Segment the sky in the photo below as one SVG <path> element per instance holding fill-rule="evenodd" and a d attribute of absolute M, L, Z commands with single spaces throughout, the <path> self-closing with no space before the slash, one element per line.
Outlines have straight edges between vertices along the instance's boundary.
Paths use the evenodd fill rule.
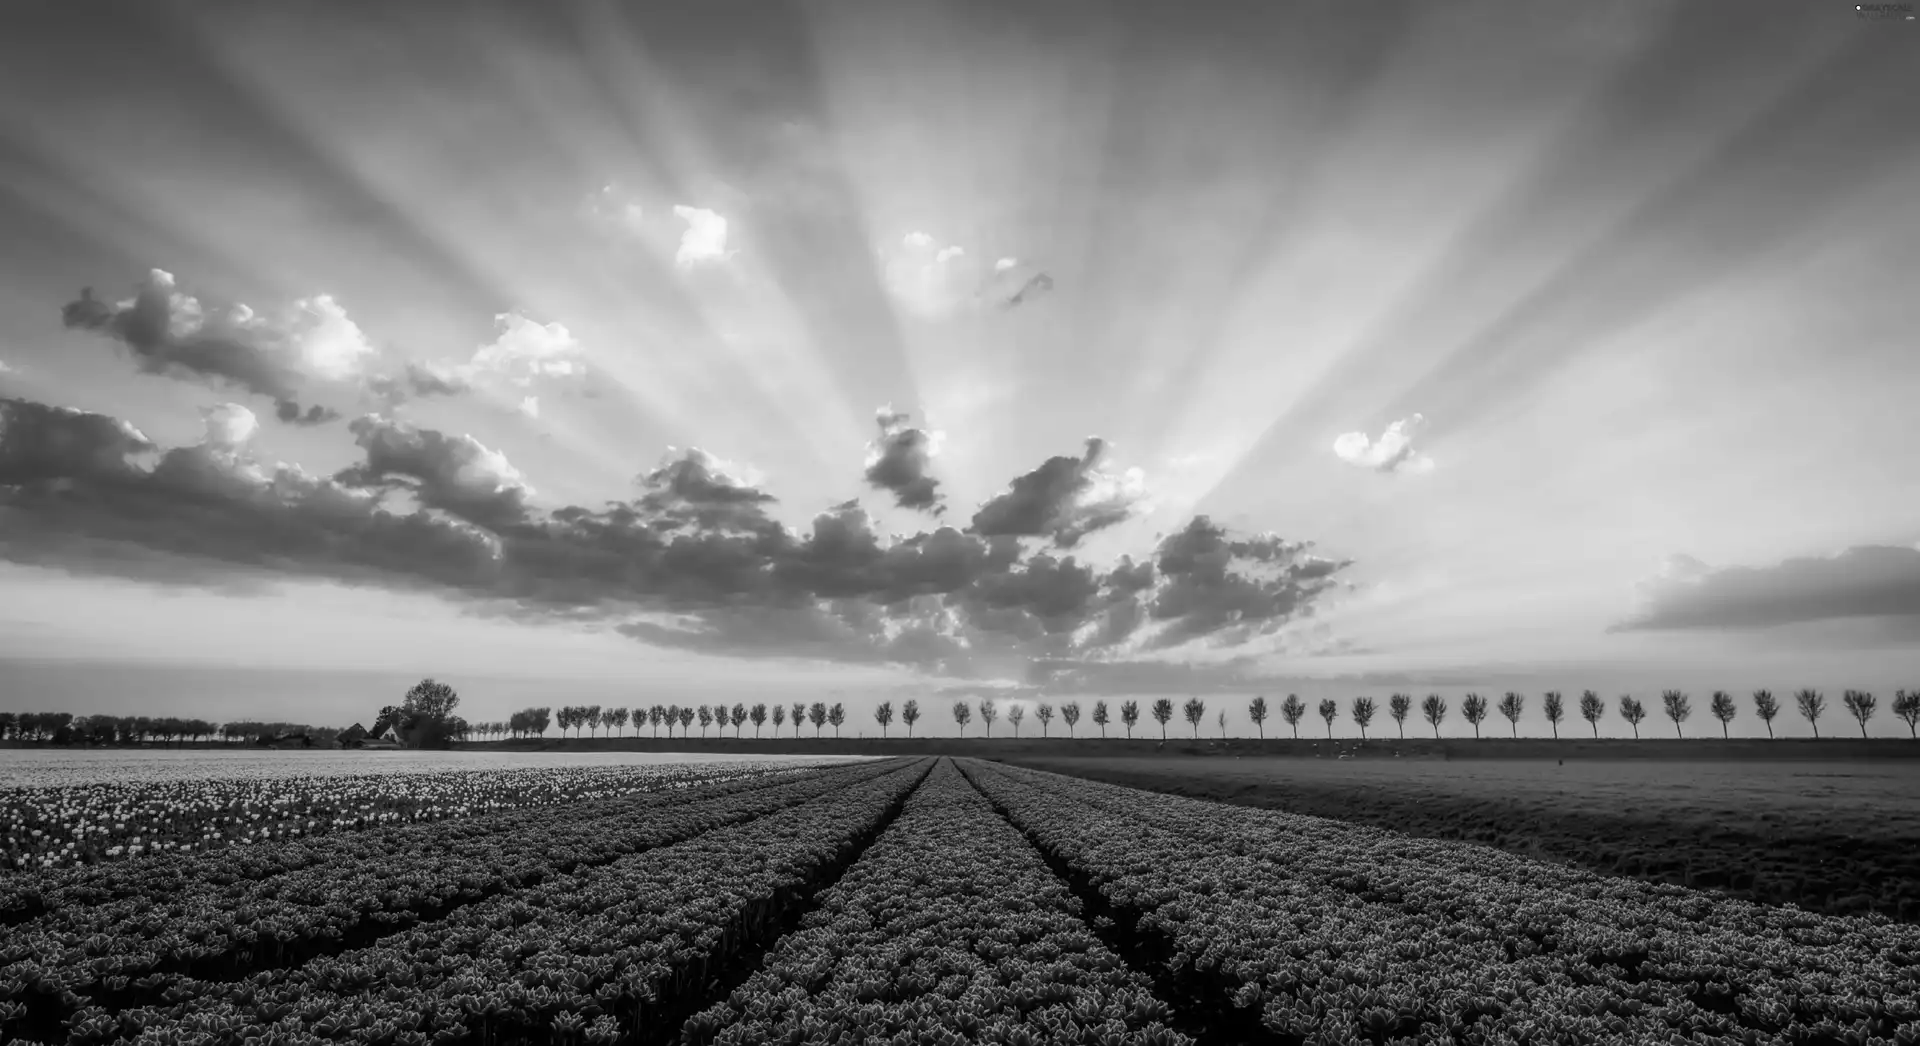
<path fill-rule="evenodd" d="M 841 700 L 868 733 L 876 701 L 921 699 L 923 732 L 954 733 L 950 704 L 1202 696 L 1243 735 L 1248 697 L 1529 693 L 1519 733 L 1547 734 L 1539 692 L 1692 693 L 1697 734 L 1713 689 L 1741 697 L 1734 734 L 1762 734 L 1745 694 L 1822 688 L 1837 732 L 1845 687 L 1880 696 L 1870 733 L 1906 736 L 1886 708 L 1897 688 L 1920 689 L 1920 463 L 1911 450 L 1920 373 L 1918 29 L 1828 2 L 1404 3 L 764 2 L 399 5 L 346 2 L 17 4 L 0 33 L 0 709 L 354 722 L 428 675 L 456 685 L 470 720 L 533 705 Z M 1775 732 L 1810 733 L 1788 707 Z"/>

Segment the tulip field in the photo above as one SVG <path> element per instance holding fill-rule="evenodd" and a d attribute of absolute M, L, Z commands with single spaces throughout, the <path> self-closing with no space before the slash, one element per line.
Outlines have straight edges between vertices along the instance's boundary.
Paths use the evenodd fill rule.
<path fill-rule="evenodd" d="M 817 763 L 822 760 L 737 760 L 696 764 L 655 763 L 464 769 L 457 763 L 422 770 L 415 759 L 372 762 L 364 755 L 333 756 L 330 760 L 281 756 L 266 767 L 218 754 L 211 760 L 166 760 L 142 766 L 69 760 L 0 766 L 0 870 L 73 867 L 146 854 L 180 852 L 308 838 L 338 830 L 431 821 L 486 812 L 560 805 L 737 779 Z M 8 909 L 7 890 L 0 888 L 0 913 Z M 196 777 L 180 773 L 198 766 Z"/>
<path fill-rule="evenodd" d="M 0 1043 L 534 1043 L 913 1044 L 1920 1043 L 1920 927 L 1881 916 L 1828 916 L 1550 864 L 1470 843 L 1420 838 L 1342 821 L 1178 797 L 968 758 L 920 757 L 851 761 L 802 768 L 678 765 L 679 785 L 628 789 L 580 784 L 570 797 L 523 807 L 470 807 L 440 818 L 339 820 L 324 836 L 281 834 L 0 873 Z M 306 791 L 303 809 L 319 813 L 328 793 Z"/>

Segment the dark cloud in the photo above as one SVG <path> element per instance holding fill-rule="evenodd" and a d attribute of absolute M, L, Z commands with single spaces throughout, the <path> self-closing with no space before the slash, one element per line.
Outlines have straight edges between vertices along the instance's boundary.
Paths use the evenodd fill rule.
<path fill-rule="evenodd" d="M 1609 629 L 1614 632 L 1696 629 L 1759 629 L 1799 623 L 1851 618 L 1920 618 L 1920 546 L 1855 546 L 1831 557 L 1793 558 L 1771 566 L 1712 568 L 1691 557 L 1674 557 L 1648 586 L 1649 602 L 1638 615 Z"/>
<path fill-rule="evenodd" d="M 1053 289 L 1054 281 L 1050 275 L 1031 266 L 1023 264 L 1014 259 L 1002 259 L 995 267 L 980 292 L 980 300 L 1003 309 L 1010 309 L 1031 301 Z"/>
<path fill-rule="evenodd" d="M 1009 308 L 1019 305 L 1033 297 L 1052 289 L 1054 285 L 1052 278 L 1047 273 L 1038 273 L 1023 283 L 1004 301 L 1004 307 Z"/>
<path fill-rule="evenodd" d="M 275 401 L 280 419 L 298 424 L 318 424 L 338 416 L 316 405 L 303 412 L 297 404 L 302 386 L 311 378 L 348 375 L 361 358 L 372 351 L 336 303 L 324 295 L 297 303 L 296 320 L 269 323 L 242 305 L 210 314 L 197 299 L 179 291 L 172 274 L 155 268 L 130 300 L 112 305 L 96 298 L 92 288 L 83 289 L 79 298 L 63 307 L 63 323 L 68 328 L 96 332 L 124 344 L 143 372 L 239 388 Z"/>
<path fill-rule="evenodd" d="M 157 447 L 129 423 L 108 416 L 18 399 L 0 399 L 0 487 L 66 479 L 115 478 L 132 470 L 131 458 L 156 451 Z"/>
<path fill-rule="evenodd" d="M 347 426 L 366 455 L 364 461 L 341 471 L 334 479 L 344 484 L 361 488 L 404 487 L 411 490 L 422 506 L 443 511 L 476 524 L 496 528 L 525 520 L 528 516 L 527 497 L 531 492 L 502 453 L 491 451 L 470 436 L 450 437 L 434 430 L 423 430 L 375 414 L 356 419 Z"/>
<path fill-rule="evenodd" d="M 471 381 L 455 367 L 425 364 L 408 361 L 398 375 L 384 374 L 368 378 L 367 385 L 369 391 L 390 405 L 396 405 L 414 397 L 454 396 L 464 394 L 472 390 Z"/>
<path fill-rule="evenodd" d="M 150 470 L 135 460 L 156 448 L 118 419 L 18 400 L 0 400 L 0 556 L 16 562 L 196 584 L 211 576 L 247 573 L 294 577 L 307 576 L 394 587 L 471 586 L 497 569 L 498 540 L 478 528 L 421 512 L 403 515 L 382 511 L 369 494 L 287 465 L 265 470 L 237 450 L 212 443 L 169 449 Z"/>
<path fill-rule="evenodd" d="M 280 421 L 290 424 L 309 427 L 331 422 L 339 419 L 341 415 L 337 412 L 319 405 L 310 405 L 304 412 L 296 401 L 283 399 L 275 402 L 276 416 Z"/>
<path fill-rule="evenodd" d="M 880 439 L 871 445 L 864 478 L 874 487 L 892 492 L 899 507 L 927 511 L 938 517 L 945 511 L 938 493 L 939 481 L 928 475 L 932 456 L 936 451 L 935 438 L 924 430 L 907 425 L 909 414 L 881 407 L 876 419 L 880 429 Z"/>
<path fill-rule="evenodd" d="M 371 414 L 349 424 L 364 459 L 327 479 L 287 465 L 267 468 L 251 457 L 252 413 L 233 403 L 208 411 L 205 441 L 164 451 L 116 419 L 16 400 L 0 401 L 0 558 L 172 583 L 205 584 L 211 578 L 308 577 L 439 590 L 478 609 L 525 620 L 602 621 L 650 643 L 714 653 L 899 664 L 962 677 L 1016 677 L 1036 657 L 1088 664 L 1114 663 L 1196 639 L 1241 643 L 1305 614 L 1344 563 L 1314 558 L 1303 544 L 1270 536 L 1234 537 L 1203 519 L 1162 541 L 1152 558 L 1104 567 L 1022 547 L 1022 537 L 1083 534 L 1111 516 L 1120 484 L 1095 469 L 1100 447 L 1094 440 L 1085 459 L 1055 458 L 982 510 L 987 526 L 883 536 L 855 500 L 836 504 L 799 533 L 768 515 L 775 500 L 738 469 L 697 448 L 675 453 L 638 479 L 634 497 L 595 508 L 534 509 L 531 490 L 505 457 L 467 436 L 454 437 Z M 405 514 L 384 507 L 389 492 L 408 490 L 419 509 Z"/>
<path fill-rule="evenodd" d="M 1145 498 L 1137 470 L 1120 477 L 1098 469 L 1107 444 L 1097 436 L 1087 439 L 1085 454 L 1079 458 L 1055 456 L 1013 481 L 1005 492 L 984 503 L 972 518 L 972 531 L 985 536 L 1047 537 L 1063 548 L 1071 548 L 1087 534 L 1124 521 Z"/>

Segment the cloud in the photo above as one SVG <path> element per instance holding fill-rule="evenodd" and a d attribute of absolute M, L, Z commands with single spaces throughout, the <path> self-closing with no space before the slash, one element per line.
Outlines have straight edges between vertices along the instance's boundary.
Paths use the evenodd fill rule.
<path fill-rule="evenodd" d="M 367 382 L 368 391 L 391 407 L 413 397 L 453 396 L 471 392 L 473 372 L 470 366 L 441 363 L 423 363 L 409 360 L 398 374 L 384 374 L 371 377 Z"/>
<path fill-rule="evenodd" d="M 279 421 L 298 426 L 312 427 L 340 419 L 341 414 L 317 404 L 312 404 L 303 411 L 296 402 L 289 400 L 278 400 L 275 405 L 275 414 Z"/>
<path fill-rule="evenodd" d="M 540 415 L 540 407 L 538 397 L 528 396 L 521 400 L 516 409 L 520 414 L 531 419 L 538 419 Z"/>
<path fill-rule="evenodd" d="M 671 449 L 624 500 L 543 511 L 521 472 L 482 443 L 370 414 L 350 423 L 363 460 L 326 478 L 251 454 L 258 418 L 237 403 L 208 410 L 201 443 L 164 450 L 118 419 L 18 400 L 0 400 L 0 558 L 172 584 L 243 586 L 285 576 L 433 590 L 474 608 L 525 620 L 603 623 L 650 643 L 736 656 L 793 656 L 854 663 L 894 664 L 952 678 L 1018 678 L 1034 658 L 1084 666 L 1151 663 L 1178 647 L 1241 644 L 1307 615 L 1346 563 L 1312 556 L 1306 543 L 1232 534 L 1202 518 L 1160 542 L 1151 556 L 1104 565 L 1022 546 L 1023 537 L 1048 537 L 1062 548 L 1129 510 L 1139 483 L 1102 471 L 1098 439 L 1081 458 L 1052 458 L 985 506 L 975 526 L 883 535 L 855 500 L 834 504 L 798 531 L 773 518 L 763 477 L 699 448 Z M 388 506 L 396 490 L 408 491 L 417 508 L 403 513 Z M 897 435 L 905 418 L 883 419 Z"/>
<path fill-rule="evenodd" d="M 1638 614 L 1608 629 L 1612 632 L 1700 629 L 1743 630 L 1848 618 L 1920 618 L 1920 546 L 1854 546 L 1832 556 L 1792 558 L 1770 566 L 1712 568 L 1690 556 L 1670 556 L 1656 576 L 1642 585 L 1647 600 Z"/>
<path fill-rule="evenodd" d="M 1146 505 L 1144 474 L 1136 468 L 1117 474 L 1098 468 L 1107 446 L 1098 436 L 1087 439 L 1085 454 L 1079 458 L 1055 456 L 1010 483 L 1007 490 L 982 505 L 972 519 L 972 531 L 987 536 L 1050 537 L 1059 547 L 1070 548 L 1089 533 L 1120 523 Z"/>
<path fill-rule="evenodd" d="M 880 408 L 876 416 L 880 431 L 880 440 L 869 444 L 865 478 L 872 486 L 892 492 L 899 507 L 927 511 L 936 516 L 944 512 L 938 491 L 939 481 L 927 474 L 933 457 L 937 455 L 942 435 L 907 425 L 909 414 L 894 411 L 890 406 Z"/>
<path fill-rule="evenodd" d="M 563 324 L 556 322 L 540 324 L 517 312 L 496 314 L 495 321 L 499 334 L 494 341 L 479 347 L 468 365 L 449 376 L 470 382 L 480 375 L 496 375 L 520 387 L 527 387 L 537 378 L 554 378 L 584 375 L 585 367 L 579 342 Z"/>
<path fill-rule="evenodd" d="M 421 505 L 482 526 L 496 527 L 524 520 L 528 514 L 527 501 L 533 493 L 503 454 L 489 449 L 470 436 L 451 437 L 433 430 L 424 430 L 378 415 L 369 415 L 353 420 L 348 427 L 367 459 L 336 474 L 336 481 L 358 488 L 390 489 L 398 487 L 410 490 Z"/>
<path fill-rule="evenodd" d="M 1349 432 L 1338 437 L 1333 444 L 1334 453 L 1342 460 L 1354 465 L 1386 473 L 1400 472 L 1421 473 L 1432 471 L 1434 460 L 1417 452 L 1412 441 L 1418 430 L 1424 426 L 1424 416 L 1415 413 L 1409 418 L 1391 423 L 1377 441 L 1371 441 L 1364 432 Z"/>
<path fill-rule="evenodd" d="M 968 259 L 965 249 L 957 245 L 941 244 L 932 235 L 922 231 L 913 231 L 903 236 L 899 247 L 883 248 L 880 253 L 884 286 L 897 304 L 909 314 L 925 319 L 942 319 L 971 303 L 974 285 L 978 282 L 977 267 Z"/>
<path fill-rule="evenodd" d="M 226 403 L 204 410 L 203 416 L 206 429 L 205 442 L 209 445 L 232 449 L 241 447 L 250 442 L 258 430 L 258 419 L 250 409 L 238 404 Z"/>
<path fill-rule="evenodd" d="M 131 424 L 108 416 L 18 399 L 0 399 L 0 487 L 54 480 L 115 477 L 131 469 L 131 458 L 157 451 L 157 446 Z"/>
<path fill-rule="evenodd" d="M 730 255 L 727 250 L 728 222 L 724 217 L 711 210 L 676 204 L 672 213 L 687 224 L 675 257 L 675 265 L 685 270 L 703 264 L 722 262 Z"/>
<path fill-rule="evenodd" d="M 107 416 L 25 401 L 0 399 L 0 558 L 19 563 L 120 575 L 160 584 L 207 585 L 235 578 L 314 576 L 387 587 L 470 588 L 498 566 L 499 540 L 474 526 L 420 512 L 402 516 L 379 509 L 376 496 L 286 465 L 266 469 L 229 441 L 247 427 L 236 413 L 209 414 L 207 442 L 168 450 L 151 469 L 138 461 L 158 449 L 128 423 Z"/>
<path fill-rule="evenodd" d="M 360 329 L 329 294 L 300 299 L 278 320 L 265 319 L 243 304 L 210 314 L 200 300 L 179 290 L 173 274 L 153 268 L 132 298 L 111 305 L 94 297 L 92 288 L 83 288 L 80 298 L 63 307 L 63 322 L 67 328 L 98 332 L 126 346 L 143 372 L 241 388 L 276 401 L 295 404 L 289 413 L 297 419 L 334 416 L 323 408 L 318 416 L 300 410 L 295 402 L 308 381 L 340 381 L 357 376 L 376 353 Z"/>
<path fill-rule="evenodd" d="M 1003 309 L 1010 309 L 1030 301 L 1052 290 L 1054 285 L 1052 277 L 1045 272 L 1025 271 L 1017 263 L 1004 267 L 996 266 L 996 274 L 981 292 L 982 299 L 990 302 Z"/>

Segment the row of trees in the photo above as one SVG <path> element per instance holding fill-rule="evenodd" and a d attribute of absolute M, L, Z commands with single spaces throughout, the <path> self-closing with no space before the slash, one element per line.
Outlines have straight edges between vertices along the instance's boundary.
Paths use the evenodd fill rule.
<path fill-rule="evenodd" d="M 697 721 L 703 738 L 711 728 L 718 734 L 731 726 L 738 738 L 747 723 L 753 724 L 757 738 L 770 720 L 775 737 L 788 721 L 789 707 L 796 737 L 803 723 L 811 723 L 818 737 L 827 725 L 833 727 L 837 738 L 847 716 L 843 703 L 795 702 L 790 705 L 764 703 L 724 705 L 656 705 L 629 708 L 594 705 L 565 706 L 556 711 L 549 708 L 529 708 L 514 713 L 506 720 L 472 724 L 471 732 L 488 737 L 521 737 L 543 735 L 552 724 L 577 736 L 583 728 L 593 737 L 603 728 L 612 734 L 632 724 L 635 733 L 650 728 L 656 739 L 663 725 L 670 739 L 677 729 L 687 737 Z M 910 731 L 920 715 L 917 701 L 907 700 L 900 716 Z M 875 712 L 883 726 L 894 718 L 890 701 Z"/>
<path fill-rule="evenodd" d="M 238 721 L 221 724 L 202 719 L 171 717 L 80 715 L 64 712 L 0 712 L 0 740 L 65 745 L 79 744 L 126 745 L 149 743 L 182 743 L 213 739 L 229 743 L 251 743 L 285 734 L 305 734 L 320 743 L 322 738 L 330 740 L 335 731 L 301 724 L 278 722 Z"/>
<path fill-rule="evenodd" d="M 452 688 L 427 678 L 410 690 L 400 706 L 389 706 L 380 714 L 417 745 L 434 748 L 463 737 L 541 736 L 553 725 L 575 733 L 650 729 L 689 737 L 696 721 L 702 736 L 731 727 L 737 738 L 750 722 L 758 738 L 770 721 L 775 735 L 791 720 L 797 738 L 804 723 L 814 726 L 816 738 L 830 725 L 838 738 L 848 716 L 842 703 L 658 705 L 631 708 L 584 705 L 524 708 L 502 721 L 469 724 L 453 713 L 460 700 Z M 75 716 L 69 713 L 0 713 L 0 739 L 68 744 L 131 744 L 154 741 L 179 742 L 217 737 L 228 742 L 252 742 L 288 734 L 306 734 L 317 744 L 329 743 L 336 731 L 297 724 L 244 721 L 216 724 L 206 720 L 163 717 Z M 1016 738 L 1025 720 L 1028 706 L 985 699 L 955 702 L 951 712 L 962 736 L 977 711 L 988 737 L 1003 711 Z M 1478 738 L 1482 724 L 1496 711 L 1509 720 L 1514 737 L 1528 700 L 1525 695 L 1509 691 L 1495 703 L 1474 692 L 1463 697 L 1459 711 Z M 1296 736 L 1309 707 L 1291 693 L 1274 708 L 1263 695 L 1250 700 L 1247 716 L 1264 738 L 1264 726 L 1276 710 Z M 1082 704 L 1069 700 L 1058 705 L 1038 701 L 1031 712 L 1046 737 L 1057 714 L 1071 736 L 1082 718 Z M 1845 690 L 1840 705 L 1859 724 L 1863 737 L 1879 703 L 1869 691 Z M 1793 694 L 1794 705 L 1819 737 L 1819 721 L 1829 708 L 1824 694 L 1805 688 Z M 1661 695 L 1661 709 L 1680 735 L 1693 710 L 1689 694 L 1670 689 Z M 1915 735 L 1920 721 L 1920 691 L 1898 690 L 1889 708 Z M 1596 735 L 1609 706 L 1595 691 L 1583 691 L 1574 708 Z M 1371 696 L 1353 697 L 1345 710 L 1365 738 L 1381 707 Z M 1715 691 L 1706 708 L 1722 725 L 1724 738 L 1741 709 L 1729 692 Z M 1782 706 L 1769 690 L 1757 690 L 1750 696 L 1754 712 L 1764 723 L 1770 738 Z M 1436 735 L 1452 709 L 1439 694 L 1429 694 L 1417 707 Z M 1614 707 L 1635 733 L 1649 714 L 1646 705 L 1632 695 L 1621 695 Z M 1415 706 L 1411 694 L 1395 693 L 1384 706 L 1402 736 Z M 1562 692 L 1542 694 L 1542 708 L 1556 738 L 1568 708 Z M 1207 702 L 1192 696 L 1178 709 L 1196 738 L 1207 717 Z M 1177 710 L 1170 698 L 1157 698 L 1146 710 L 1164 738 Z M 1142 715 L 1140 701 L 1119 702 L 1119 720 L 1130 738 Z M 906 699 L 897 714 L 909 737 L 922 714 L 918 700 Z M 1327 697 L 1316 706 L 1330 736 L 1342 711 L 1339 701 Z M 1089 717 L 1105 737 L 1112 720 L 1108 700 L 1095 700 Z M 884 701 L 872 712 L 884 736 L 897 717 L 893 701 Z M 1224 737 L 1228 714 L 1220 709 L 1214 719 Z"/>
<path fill-rule="evenodd" d="M 1465 695 L 1460 710 L 1478 738 L 1481 725 L 1494 710 L 1509 720 L 1514 737 L 1527 700 L 1525 695 L 1509 691 L 1495 704 L 1476 692 Z M 1868 722 L 1878 709 L 1877 697 L 1867 691 L 1844 690 L 1841 705 L 1859 725 L 1864 738 Z M 1899 690 L 1890 706 L 1895 716 L 1908 724 L 1911 736 L 1920 736 L 1920 691 Z M 1691 696 L 1676 689 L 1662 692 L 1661 709 L 1674 724 L 1677 736 L 1685 736 L 1681 726 L 1692 714 Z M 1828 709 L 1826 697 L 1818 690 L 1804 689 L 1793 694 L 1797 710 L 1810 723 L 1817 738 L 1819 719 Z M 1595 691 L 1587 690 L 1578 698 L 1577 713 L 1591 725 L 1595 738 L 1608 705 Z M 1714 691 L 1708 706 L 1709 713 L 1722 724 L 1724 738 L 1740 708 L 1727 691 Z M 1371 696 L 1353 697 L 1347 710 L 1364 738 L 1380 708 Z M 1762 689 L 1752 692 L 1754 711 L 1773 737 L 1773 722 L 1782 709 L 1772 692 Z M 1429 694 L 1418 707 L 1437 736 L 1451 707 L 1439 694 Z M 1620 695 L 1616 707 L 1638 738 L 1638 727 L 1648 716 L 1646 705 L 1632 695 Z M 1556 738 L 1567 709 L 1563 693 L 1551 690 L 1543 695 L 1542 708 Z M 1297 739 L 1299 724 L 1310 710 L 1297 696 L 1290 693 L 1277 710 Z M 1395 693 L 1385 707 L 1404 738 L 1405 723 L 1414 708 L 1412 695 Z M 1181 711 L 1196 737 L 1206 714 L 1206 703 L 1197 697 L 1186 701 Z M 1160 725 L 1162 739 L 1175 712 L 1172 700 L 1162 697 L 1151 705 L 1151 717 Z M 1273 711 L 1263 695 L 1249 702 L 1248 715 L 1264 737 L 1264 725 Z M 1341 712 L 1339 701 L 1328 697 L 1318 702 L 1317 713 L 1326 723 L 1329 736 Z M 1121 704 L 1121 717 L 1130 737 L 1140 715 L 1139 702 L 1127 701 Z M 979 712 L 990 733 L 995 717 L 993 701 L 982 700 Z M 1070 727 L 1079 719 L 1079 704 L 1070 701 L 1062 706 L 1062 715 Z M 954 715 L 963 732 L 972 712 L 964 701 L 955 705 Z M 1092 719 L 1104 729 L 1108 721 L 1106 701 L 1097 701 Z M 1023 712 L 1018 705 L 1008 708 L 1008 718 L 1017 735 Z M 1035 710 L 1044 727 L 1052 719 L 1052 709 L 1043 702 Z M 1216 720 L 1224 737 L 1227 713 L 1220 711 Z"/>
<path fill-rule="evenodd" d="M 563 730 L 612 731 L 650 729 L 656 739 L 664 725 L 668 736 L 689 736 L 696 721 L 704 738 L 709 729 L 733 728 L 736 738 L 750 722 L 758 738 L 770 720 L 776 737 L 790 717 L 797 737 L 804 722 L 813 725 L 817 737 L 829 725 L 838 737 L 847 717 L 842 703 L 677 705 L 616 708 L 587 705 L 522 710 L 504 721 L 475 724 L 473 731 L 484 736 L 540 736 L 555 721 Z M 977 714 L 988 736 L 1003 713 L 1016 738 L 1028 714 L 1027 705 L 984 698 L 975 703 L 955 701 L 951 714 L 962 735 Z M 1478 738 L 1482 724 L 1496 711 L 1509 720 L 1514 737 L 1528 697 L 1509 691 L 1495 703 L 1475 692 L 1464 696 L 1459 711 Z M 1264 726 L 1275 713 L 1292 728 L 1294 738 L 1311 709 L 1295 694 L 1271 707 L 1265 695 L 1250 700 L 1247 716 L 1264 738 Z M 1031 713 L 1046 737 L 1057 715 L 1071 736 L 1082 719 L 1083 707 L 1077 700 L 1059 703 L 1036 702 Z M 1689 694 L 1670 689 L 1662 693 L 1661 708 L 1680 736 L 1693 710 Z M 1847 689 L 1840 704 L 1859 724 L 1863 733 L 1879 705 L 1874 694 Z M 1809 688 L 1794 694 L 1794 704 L 1819 737 L 1818 722 L 1828 709 L 1825 696 Z M 1353 697 L 1345 710 L 1365 738 L 1382 707 L 1370 696 Z M 1582 692 L 1574 708 L 1596 735 L 1609 706 L 1595 691 Z M 1900 690 L 1889 707 L 1915 733 L 1920 720 L 1920 691 Z M 1715 691 L 1706 709 L 1723 726 L 1723 738 L 1741 709 L 1729 692 Z M 1440 694 L 1429 694 L 1417 708 L 1437 736 L 1452 707 Z M 1782 706 L 1769 690 L 1752 692 L 1753 709 L 1771 735 Z M 1542 708 L 1556 738 L 1569 708 L 1561 691 L 1549 691 L 1542 696 Z M 1404 738 L 1406 721 L 1416 708 L 1411 694 L 1395 693 L 1383 707 Z M 1635 733 L 1649 714 L 1646 705 L 1631 695 L 1621 695 L 1614 707 Z M 1196 738 L 1207 717 L 1207 701 L 1192 696 L 1178 710 Z M 1165 737 L 1177 710 L 1170 698 L 1158 698 L 1144 709 Z M 1130 738 L 1142 718 L 1142 703 L 1126 699 L 1118 704 L 1118 719 Z M 1329 738 L 1343 710 L 1338 700 L 1325 698 L 1313 709 L 1326 724 Z M 1095 700 L 1088 717 L 1105 737 L 1113 718 L 1108 700 Z M 897 717 L 910 735 L 922 712 L 918 700 L 908 699 L 901 705 Z M 884 701 L 872 713 L 884 736 L 896 719 L 894 702 Z M 1220 709 L 1214 719 L 1224 737 L 1228 713 Z"/>

